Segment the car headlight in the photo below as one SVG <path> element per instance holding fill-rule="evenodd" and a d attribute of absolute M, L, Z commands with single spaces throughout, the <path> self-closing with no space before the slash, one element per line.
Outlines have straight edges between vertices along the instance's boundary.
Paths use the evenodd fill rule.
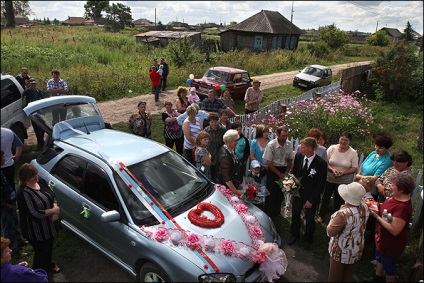
<path fill-rule="evenodd" d="M 300 79 L 298 77 L 294 77 L 294 81 L 299 81 Z"/>
<path fill-rule="evenodd" d="M 199 282 L 236 282 L 236 278 L 233 274 L 227 273 L 215 273 L 211 274 L 204 274 L 199 276 Z"/>

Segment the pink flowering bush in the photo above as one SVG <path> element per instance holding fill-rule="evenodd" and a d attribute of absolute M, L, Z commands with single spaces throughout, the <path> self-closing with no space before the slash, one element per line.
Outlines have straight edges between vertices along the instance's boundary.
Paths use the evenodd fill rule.
<path fill-rule="evenodd" d="M 353 137 L 362 139 L 371 134 L 369 129 L 375 120 L 373 116 L 372 111 L 363 104 L 366 100 L 366 95 L 336 93 L 330 93 L 324 97 L 300 102 L 292 106 L 289 110 L 290 113 L 285 117 L 286 124 L 290 131 L 290 135 L 297 138 L 301 138 L 306 137 L 310 128 L 315 127 L 327 134 L 327 144 L 333 144 L 337 143 L 341 133 L 345 131 L 351 132 Z"/>
<path fill-rule="evenodd" d="M 363 139 L 371 135 L 371 130 L 374 126 L 375 120 L 371 110 L 364 105 L 367 100 L 366 95 L 357 91 L 351 94 L 341 93 L 336 92 L 328 94 L 324 97 L 299 102 L 289 106 L 288 110 L 284 118 L 278 114 L 267 113 L 260 118 L 256 114 L 252 115 L 250 121 L 244 125 L 252 128 L 258 124 L 263 124 L 269 127 L 271 132 L 275 131 L 278 126 L 287 126 L 289 130 L 289 136 L 295 138 L 301 139 L 307 136 L 309 129 L 313 127 L 317 128 L 325 133 L 327 137 L 327 144 L 337 144 L 340 134 L 344 131 L 348 131 L 352 133 L 354 140 Z"/>

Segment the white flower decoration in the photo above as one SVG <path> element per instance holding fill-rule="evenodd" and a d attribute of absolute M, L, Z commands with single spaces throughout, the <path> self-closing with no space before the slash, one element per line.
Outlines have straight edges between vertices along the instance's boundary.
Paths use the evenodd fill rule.
<path fill-rule="evenodd" d="M 310 170 L 310 172 L 308 176 L 313 177 L 313 175 L 315 175 L 317 171 L 313 168 Z"/>
<path fill-rule="evenodd" d="M 237 196 L 233 196 L 232 195 L 231 200 L 235 202 L 239 202 L 240 200 Z"/>
<path fill-rule="evenodd" d="M 246 216 L 246 218 L 247 222 L 253 224 L 255 221 L 255 217 L 251 215 L 250 215 Z"/>

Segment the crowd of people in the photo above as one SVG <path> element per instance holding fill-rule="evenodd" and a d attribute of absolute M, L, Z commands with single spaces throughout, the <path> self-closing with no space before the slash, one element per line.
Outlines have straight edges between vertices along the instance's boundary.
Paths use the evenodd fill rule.
<path fill-rule="evenodd" d="M 163 131 L 166 146 L 173 148 L 195 166 L 211 181 L 224 185 L 240 198 L 243 192 L 243 178 L 247 175 L 266 188 L 269 193 L 259 207 L 274 220 L 282 217 L 281 210 L 290 200 L 291 214 L 290 236 L 287 243 L 293 246 L 300 236 L 303 219 L 305 223 L 304 240 L 308 243 L 314 243 L 315 223 L 327 223 L 327 233 L 329 240 L 330 267 L 328 282 L 348 282 L 352 280 L 355 265 L 361 258 L 365 242 L 369 241 L 375 246 L 377 266 L 374 277 L 366 280 L 377 282 L 393 282 L 396 278 L 396 261 L 403 251 L 408 241 L 408 224 L 412 216 L 411 193 L 415 187 L 415 181 L 410 169 L 413 157 L 402 148 L 390 153 L 393 142 L 389 136 L 381 135 L 375 139 L 375 150 L 370 153 L 358 169 L 358 152 L 351 147 L 352 134 L 348 132 L 341 133 L 337 144 L 327 145 L 326 135 L 317 128 L 311 128 L 296 150 L 288 139 L 289 129 L 283 125 L 276 129 L 275 138 L 270 139 L 270 129 L 264 124 L 256 125 L 256 137 L 251 141 L 243 136 L 241 122 L 231 122 L 229 118 L 238 116 L 235 111 L 235 103 L 228 90 L 223 91 L 222 97 L 218 98 L 214 89 L 209 90 L 208 97 L 201 101 L 193 89 L 179 86 L 175 103 L 168 101 L 164 102 L 166 110 L 162 113 Z M 26 162 L 19 169 L 19 189 L 15 190 L 15 164 L 22 152 L 22 141 L 10 130 L 1 127 L 2 150 L 1 181 L 1 225 L 2 281 L 4 276 L 33 276 L 35 282 L 46 282 L 46 275 L 62 271 L 52 260 L 54 238 L 60 230 L 60 209 L 54 194 L 44 180 L 39 179 L 37 169 Z M 133 134 L 152 139 L 153 120 L 145 101 L 140 101 L 135 112 L 129 118 L 128 125 Z M 160 91 L 165 90 L 169 68 L 162 57 L 160 66 L 155 60 L 149 71 L 156 102 Z M 42 94 L 36 87 L 36 81 L 28 75 L 27 67 L 22 69 L 18 80 L 25 89 L 23 104 L 44 98 Z M 252 113 L 258 110 L 263 94 L 260 88 L 260 81 L 255 80 L 245 94 L 245 113 Z M 66 82 L 60 78 L 60 71 L 52 70 L 52 77 L 46 85 L 50 96 L 67 95 L 69 91 Z M 300 183 L 299 195 L 285 199 L 284 190 L 277 182 L 286 179 L 293 175 Z M 10 257 L 21 258 L 28 255 L 20 250 L 25 244 L 30 244 L 34 250 L 33 270 L 24 262 L 14 266 L 10 264 Z M 33 125 L 39 147 L 44 144 L 44 133 Z M 371 208 L 364 202 L 368 199 L 378 202 L 377 208 Z M 390 221 L 381 217 L 385 209 L 393 216 Z M 64 113 L 56 112 L 54 118 L 58 121 L 65 119 Z M 16 210 L 19 205 L 19 221 Z M 334 206 L 329 207 L 332 197 Z M 287 110 L 285 104 L 282 113 Z"/>

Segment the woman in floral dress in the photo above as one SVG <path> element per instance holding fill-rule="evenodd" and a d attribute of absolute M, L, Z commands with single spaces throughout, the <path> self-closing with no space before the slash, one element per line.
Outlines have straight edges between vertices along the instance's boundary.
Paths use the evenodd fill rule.
<path fill-rule="evenodd" d="M 131 129 L 134 134 L 147 138 L 152 139 L 151 133 L 152 119 L 152 118 L 149 112 L 146 112 L 146 102 L 140 101 L 138 104 L 138 109 L 139 111 L 132 114 L 129 119 L 129 129 Z"/>

